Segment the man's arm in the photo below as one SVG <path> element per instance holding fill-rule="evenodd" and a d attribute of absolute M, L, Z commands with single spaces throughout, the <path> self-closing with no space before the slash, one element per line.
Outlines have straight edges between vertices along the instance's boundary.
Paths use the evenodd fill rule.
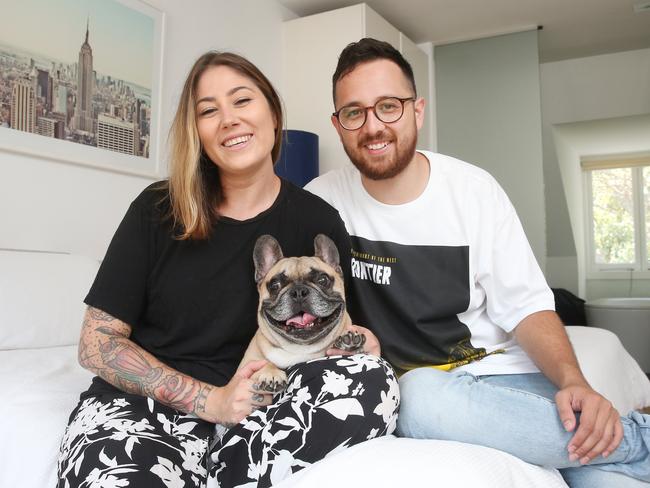
<path fill-rule="evenodd" d="M 568 446 L 570 460 L 579 460 L 583 465 L 601 454 L 605 458 L 618 447 L 623 436 L 623 432 L 619 414 L 608 400 L 592 389 L 582 374 L 572 347 L 570 343 L 563 324 L 556 313 L 552 311 L 542 311 L 531 314 L 519 323 L 515 329 L 515 335 L 518 342 L 540 369 L 559 389 L 555 399 L 560 418 L 567 431 L 574 431 L 576 426 L 576 417 L 574 412 L 581 412 L 580 424 Z"/>
<path fill-rule="evenodd" d="M 271 396 L 255 390 L 250 379 L 253 372 L 264 365 L 267 361 L 261 361 L 250 363 L 237 372 L 229 384 L 223 387 L 217 387 L 195 379 L 166 365 L 129 339 L 131 332 L 131 326 L 94 307 L 88 307 L 84 318 L 78 351 L 79 363 L 105 380 L 123 391 L 149 397 L 180 411 L 194 414 L 207 421 L 230 425 L 238 422 L 252 411 L 253 407 L 258 407 L 270 404 Z"/>

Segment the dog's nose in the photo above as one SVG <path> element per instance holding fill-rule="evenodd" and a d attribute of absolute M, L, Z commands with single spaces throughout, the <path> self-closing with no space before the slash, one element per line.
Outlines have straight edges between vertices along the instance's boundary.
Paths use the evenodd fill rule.
<path fill-rule="evenodd" d="M 301 300 L 305 298 L 309 295 L 310 291 L 310 290 L 307 286 L 303 285 L 295 285 L 292 289 L 290 293 L 290 295 L 293 299 L 297 300 Z"/>

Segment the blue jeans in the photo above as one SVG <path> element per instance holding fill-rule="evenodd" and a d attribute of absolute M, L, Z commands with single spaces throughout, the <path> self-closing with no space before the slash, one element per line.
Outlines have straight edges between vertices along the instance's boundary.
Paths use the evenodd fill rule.
<path fill-rule="evenodd" d="M 400 378 L 401 404 L 398 420 L 397 434 L 403 437 L 452 440 L 491 447 L 511 454 L 529 463 L 558 468 L 571 488 L 633 488 L 648 487 L 650 483 L 650 416 L 634 412 L 621 419 L 624 431 L 624 437 L 619 447 L 606 458 L 599 457 L 583 467 L 578 461 L 570 461 L 567 446 L 573 434 L 564 430 L 553 401 L 557 388 L 541 374 L 498 375 L 477 377 L 467 373 L 450 373 L 430 368 L 418 368 L 407 373 Z"/>

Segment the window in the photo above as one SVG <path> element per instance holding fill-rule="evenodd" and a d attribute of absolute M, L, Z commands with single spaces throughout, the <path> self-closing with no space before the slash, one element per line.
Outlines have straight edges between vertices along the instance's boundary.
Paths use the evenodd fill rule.
<path fill-rule="evenodd" d="M 585 171 L 587 194 L 588 231 L 589 271 L 603 278 L 607 273 L 613 277 L 622 277 L 620 272 L 624 271 L 629 276 L 636 273 L 646 274 L 650 272 L 650 157 L 603 159 L 582 160 L 582 166 Z"/>

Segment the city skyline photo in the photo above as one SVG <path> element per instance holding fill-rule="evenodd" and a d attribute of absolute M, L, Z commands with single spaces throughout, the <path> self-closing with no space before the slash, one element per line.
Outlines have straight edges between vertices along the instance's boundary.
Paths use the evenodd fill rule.
<path fill-rule="evenodd" d="M 87 19 L 90 19 L 91 44 L 95 53 L 95 70 L 99 73 L 110 75 L 151 90 L 153 43 L 153 19 L 142 13 L 136 11 L 115 0 L 58 0 L 54 3 L 50 0 L 23 0 L 12 4 L 11 9 L 4 9 L 2 27 L 0 31 L 0 44 L 16 48 L 60 62 L 73 64 L 77 62 L 78 50 L 84 39 Z M 99 56 L 102 51 L 119 55 Z M 37 22 L 33 20 L 45 20 Z"/>
<path fill-rule="evenodd" d="M 156 70 L 156 35 L 160 33 L 155 18 L 131 6 L 138 5 L 137 0 L 22 0 L 4 11 L 0 40 L 0 131 L 20 131 L 143 158 L 149 158 L 152 134 L 152 90 L 159 85 L 154 78 Z"/>

